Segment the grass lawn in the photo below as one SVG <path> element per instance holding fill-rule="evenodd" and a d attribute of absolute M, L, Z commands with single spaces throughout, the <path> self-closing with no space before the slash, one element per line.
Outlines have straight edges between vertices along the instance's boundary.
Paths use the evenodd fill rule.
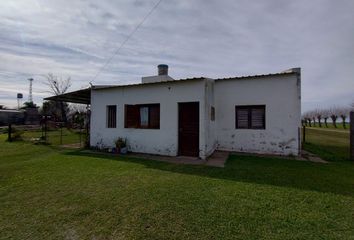
<path fill-rule="evenodd" d="M 331 122 L 327 123 L 327 128 L 323 122 L 322 121 L 321 127 L 319 127 L 319 126 L 318 122 L 317 121 L 314 125 L 312 122 L 311 126 L 314 127 L 321 128 L 326 129 L 344 130 L 347 130 L 348 131 L 350 126 L 348 121 L 345 124 L 345 129 L 343 123 L 341 120 L 336 123 L 336 128 Z"/>
<path fill-rule="evenodd" d="M 310 151 L 319 155 L 324 159 L 330 161 L 338 161 L 349 160 L 349 131 L 318 128 L 306 128 L 306 141 L 304 147 L 306 150 Z"/>
<path fill-rule="evenodd" d="M 60 139 L 62 135 L 62 144 L 68 144 L 79 143 L 80 141 L 80 135 L 79 130 L 71 130 L 63 127 L 62 131 L 59 129 L 47 131 L 47 142 L 53 145 L 60 145 Z M 39 138 L 43 135 L 41 130 L 32 130 L 30 131 L 24 131 L 23 135 L 22 136 L 25 140 L 29 140 L 32 138 Z M 81 140 L 83 144 L 85 138 L 85 134 L 84 130 L 82 130 L 81 135 Z"/>
<path fill-rule="evenodd" d="M 347 161 L 335 161 L 328 164 L 319 164 L 290 160 L 249 156 L 231 156 L 224 169 L 204 166 L 187 166 L 123 157 L 86 154 L 78 151 L 58 149 L 54 147 L 37 145 L 21 142 L 7 143 L 4 136 L 0 136 L 0 239 L 7 239 L 354 239 L 354 163 Z"/>

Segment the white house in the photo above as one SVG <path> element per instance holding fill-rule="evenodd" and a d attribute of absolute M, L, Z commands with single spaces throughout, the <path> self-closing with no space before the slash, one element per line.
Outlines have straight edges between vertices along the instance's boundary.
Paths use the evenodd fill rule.
<path fill-rule="evenodd" d="M 114 141 L 119 137 L 124 137 L 127 141 L 128 150 L 134 152 L 174 156 L 180 155 L 197 156 L 204 159 L 217 150 L 287 155 L 298 155 L 300 150 L 301 94 L 301 75 L 299 67 L 279 73 L 260 75 L 214 79 L 201 77 L 175 80 L 168 75 L 168 65 L 158 65 L 158 76 L 143 77 L 141 83 L 127 85 L 93 86 L 88 90 L 80 90 L 88 94 L 91 106 L 90 137 L 90 146 L 103 145 L 109 147 L 114 146 Z"/>

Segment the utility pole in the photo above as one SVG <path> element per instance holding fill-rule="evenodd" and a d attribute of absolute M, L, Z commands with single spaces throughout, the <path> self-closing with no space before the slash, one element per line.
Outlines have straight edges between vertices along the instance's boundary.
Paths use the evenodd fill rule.
<path fill-rule="evenodd" d="M 29 89 L 29 95 L 28 100 L 29 102 L 33 102 L 32 89 L 32 84 L 34 79 L 33 78 L 29 78 L 28 81 L 30 82 Z"/>
<path fill-rule="evenodd" d="M 353 162 L 354 160 L 354 111 L 350 112 L 350 158 Z"/>

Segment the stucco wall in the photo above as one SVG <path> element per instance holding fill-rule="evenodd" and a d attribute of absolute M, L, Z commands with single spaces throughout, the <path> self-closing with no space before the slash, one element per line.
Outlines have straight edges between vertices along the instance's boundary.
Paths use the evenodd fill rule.
<path fill-rule="evenodd" d="M 121 87 L 102 90 L 92 90 L 91 97 L 91 145 L 94 146 L 102 144 L 107 147 L 114 147 L 114 141 L 119 137 L 127 138 L 129 151 L 174 156 L 178 155 L 178 102 L 200 102 L 199 156 L 203 159 L 213 153 L 215 149 L 224 150 L 276 154 L 292 154 L 297 155 L 299 151 L 299 130 L 301 118 L 300 79 L 297 74 L 289 74 L 269 77 L 221 80 L 215 81 L 211 79 L 163 83 L 146 85 Z M 124 129 L 124 104 L 147 104 L 149 103 L 160 103 L 160 129 Z M 235 105 L 266 105 L 266 128 L 263 130 L 235 129 Z M 106 105 L 117 105 L 117 128 L 106 128 Z M 215 106 L 215 121 L 211 120 L 211 106 Z"/>
<path fill-rule="evenodd" d="M 214 89 L 215 81 L 212 79 L 206 79 L 205 84 L 205 114 L 206 112 L 205 121 L 205 139 L 206 137 L 205 143 L 206 155 L 208 156 L 212 154 L 215 150 L 217 148 L 216 129 L 216 119 L 212 120 L 211 117 L 211 108 L 214 107 L 215 109 L 215 104 Z"/>
<path fill-rule="evenodd" d="M 296 74 L 285 75 L 262 78 L 227 80 L 216 81 L 215 86 L 216 120 L 216 132 L 218 145 L 218 149 L 222 150 L 248 152 L 278 154 L 292 154 L 297 155 L 299 151 L 299 130 L 301 119 L 300 80 Z M 266 105 L 266 126 L 265 130 L 235 129 L 235 105 Z"/>
<path fill-rule="evenodd" d="M 126 137 L 129 151 L 174 156 L 178 154 L 178 102 L 193 102 L 198 101 L 200 104 L 200 137 L 199 141 L 200 147 L 200 157 L 205 159 L 205 128 L 204 85 L 205 80 L 196 80 L 176 83 L 166 83 L 138 86 L 131 86 L 115 88 L 103 90 L 92 90 L 91 97 L 91 131 L 90 140 L 92 147 L 101 144 L 110 147 L 114 146 L 114 140 L 120 137 Z M 124 104 L 147 104 L 149 103 L 160 103 L 160 129 L 136 129 L 124 128 Z M 106 128 L 106 105 L 117 105 L 117 128 Z"/>

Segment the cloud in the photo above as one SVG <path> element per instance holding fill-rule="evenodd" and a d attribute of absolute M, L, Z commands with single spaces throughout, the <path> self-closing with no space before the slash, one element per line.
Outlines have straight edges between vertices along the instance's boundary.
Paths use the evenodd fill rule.
<path fill-rule="evenodd" d="M 304 110 L 321 105 L 345 104 L 350 102 L 354 86 L 353 76 L 354 72 L 354 31 L 352 27 L 354 2 L 350 0 L 336 1 L 326 0 L 300 1 L 285 1 L 277 0 L 261 1 L 233 0 L 211 1 L 164 0 L 95 81 L 94 84 L 122 84 L 140 81 L 141 76 L 152 75 L 156 73 L 156 64 L 167 63 L 171 68 L 170 72 L 173 77 L 180 78 L 197 76 L 222 77 L 277 72 L 293 67 L 302 67 L 302 97 Z M 4 1 L 0 9 L 0 69 L 1 103 L 16 106 L 15 98 L 10 97 L 14 90 L 26 93 L 28 89 L 27 78 L 34 77 L 35 102 L 41 102 L 45 90 L 43 74 L 50 72 L 63 77 L 71 76 L 73 83 L 72 90 L 87 86 L 99 69 L 155 4 L 156 0 L 131 0 L 77 1 L 18 0 L 16 1 Z"/>

